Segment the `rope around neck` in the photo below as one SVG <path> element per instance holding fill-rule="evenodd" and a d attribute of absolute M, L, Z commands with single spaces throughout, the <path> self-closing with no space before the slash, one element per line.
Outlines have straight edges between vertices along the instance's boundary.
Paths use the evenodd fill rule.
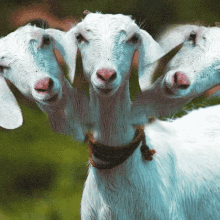
<path fill-rule="evenodd" d="M 144 159 L 149 161 L 153 160 L 153 156 L 156 152 L 156 151 L 152 149 L 152 151 L 146 144 L 146 142 L 145 135 L 143 127 L 141 127 L 136 129 L 135 137 L 134 137 L 133 141 L 129 144 L 121 147 L 117 147 L 107 146 L 99 143 L 95 141 L 92 133 L 87 133 L 86 143 L 87 141 L 88 143 L 88 147 L 90 156 L 89 160 L 92 166 L 97 168 L 100 169 L 111 169 L 118 165 L 123 163 L 127 158 L 131 156 L 142 140 L 142 145 L 140 149 L 143 157 Z M 107 164 L 101 164 L 94 162 L 92 156 L 94 156 L 99 159 L 105 162 L 107 162 Z"/>

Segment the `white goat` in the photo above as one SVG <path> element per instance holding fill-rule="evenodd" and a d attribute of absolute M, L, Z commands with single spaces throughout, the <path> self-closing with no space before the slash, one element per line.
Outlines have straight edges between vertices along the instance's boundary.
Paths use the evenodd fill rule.
<path fill-rule="evenodd" d="M 148 121 L 146 117 L 160 117 L 167 116 L 174 113 L 178 112 L 183 106 L 192 99 L 188 97 L 176 98 L 172 98 L 172 97 L 162 85 L 163 80 L 165 76 L 165 70 L 167 64 L 179 50 L 182 46 L 178 46 L 178 47 L 172 50 L 164 56 L 155 62 L 148 65 L 145 69 L 145 73 L 139 77 L 139 83 L 142 91 L 138 94 L 133 102 L 131 107 L 132 117 L 133 124 L 140 125 Z M 161 75 L 150 87 L 148 82 L 146 82 L 146 76 L 147 74 L 149 79 L 149 73 L 153 78 L 154 74 Z"/>
<path fill-rule="evenodd" d="M 165 72 L 165 76 L 162 83 L 162 87 L 166 90 L 169 95 L 173 97 L 194 97 L 199 95 L 205 92 L 211 88 L 216 86 L 220 84 L 220 77 L 219 73 L 220 67 L 220 28 L 216 27 L 200 27 L 200 28 L 188 35 L 181 49 L 175 56 L 168 64 Z"/>
<path fill-rule="evenodd" d="M 84 115 L 88 113 L 88 101 L 86 97 L 71 86 L 68 81 L 64 78 L 64 74 L 60 68 L 54 53 L 54 48 L 58 49 L 69 67 L 70 75 L 74 78 L 75 68 L 75 60 L 77 49 L 73 39 L 69 39 L 71 32 L 66 33 L 58 30 L 50 29 L 45 30 L 31 25 L 27 25 L 20 28 L 6 36 L 0 39 L 0 67 L 1 75 L 11 81 L 25 96 L 35 100 L 41 109 L 47 113 L 53 129 L 61 133 L 70 134 L 77 140 L 84 140 L 84 134 L 82 128 L 82 123 Z M 0 121 L 7 123 L 4 117 L 1 117 Z M 14 117 L 14 123 L 16 123 L 19 117 Z M 70 48 L 67 49 L 67 41 Z M 14 106 L 10 109 L 14 110 Z M 4 83 L 4 78 L 1 78 Z"/>
<path fill-rule="evenodd" d="M 139 80 L 141 88 L 144 92 L 139 94 L 133 103 L 132 110 L 134 115 L 148 113 L 148 116 L 152 115 L 155 116 L 161 116 L 165 115 L 169 112 L 172 113 L 178 110 L 183 104 L 200 95 L 201 95 L 208 90 L 220 84 L 220 78 L 219 74 L 220 66 L 220 45 L 218 46 L 220 38 L 220 28 L 216 27 L 192 26 L 186 25 L 186 29 L 184 32 L 184 26 L 181 26 L 182 36 L 180 33 L 178 28 L 171 31 L 168 35 L 169 37 L 165 36 L 165 39 L 170 39 L 180 35 L 183 42 L 181 48 L 174 57 L 165 63 L 166 67 L 163 65 L 159 67 L 163 70 L 163 74 L 153 85 L 150 89 L 142 79 L 144 79 L 144 74 Z M 177 40 L 179 45 L 182 42 Z M 157 70 L 154 65 L 154 64 L 150 64 Z M 188 32 L 191 27 L 191 33 Z M 176 31 L 179 35 L 175 35 Z M 149 71 L 145 73 L 148 74 Z"/>
<path fill-rule="evenodd" d="M 145 71 L 139 77 L 139 82 L 142 93 L 140 93 L 132 104 L 132 116 L 134 124 L 140 124 L 147 120 L 144 115 L 147 113 L 146 117 L 158 117 L 167 116 L 178 111 L 187 103 L 192 99 L 188 97 L 180 98 L 175 98 L 171 99 L 170 95 L 167 89 L 165 90 L 162 84 L 165 73 L 166 65 L 180 49 L 187 36 L 189 36 L 191 32 L 199 29 L 199 26 L 186 24 L 188 25 L 170 25 L 162 30 L 157 37 L 157 41 L 163 49 L 165 51 L 166 55 L 153 63 L 151 63 L 145 67 Z M 162 75 L 152 86 L 152 80 L 154 75 Z M 185 86 L 183 84 L 182 88 Z M 136 117 L 139 115 L 139 118 Z"/>
<path fill-rule="evenodd" d="M 81 214 L 82 220 L 97 219 L 107 220 L 111 219 L 130 220 L 137 219 L 141 220 L 166 219 L 196 219 L 200 220 L 207 219 L 220 219 L 220 176 L 219 172 L 220 168 L 219 158 L 220 154 L 218 127 L 206 121 L 204 114 L 197 116 L 194 112 L 174 122 L 162 122 L 158 120 L 145 126 L 144 130 L 148 146 L 156 150 L 153 160 L 148 162 L 143 158 L 139 145 L 130 157 L 121 164 L 111 169 L 101 169 L 91 166 L 85 185 L 81 205 Z M 84 20 L 73 28 L 82 57 L 84 73 L 90 84 L 90 91 L 91 107 L 95 124 L 93 132 L 94 138 L 90 137 L 89 142 L 94 147 L 91 161 L 93 165 L 102 167 L 112 165 L 112 161 L 106 160 L 110 157 L 117 157 L 121 155 L 103 154 L 108 151 L 111 153 L 115 150 L 119 151 L 127 148 L 122 146 L 131 143 L 135 135 L 135 130 L 132 126 L 130 114 L 130 98 L 128 81 L 132 59 L 135 50 L 139 50 L 139 67 L 143 67 L 145 62 L 148 63 L 150 56 L 161 57 L 161 49 L 148 33 L 140 29 L 130 17 L 121 15 L 105 15 L 96 13 L 87 15 Z M 202 118 L 203 126 L 195 124 Z M 142 140 L 143 147 L 146 142 Z M 212 118 L 209 110 L 208 115 Z M 194 122 L 192 126 L 188 124 Z M 210 125 L 210 129 L 205 128 Z M 94 154 L 99 156 L 95 158 Z"/>

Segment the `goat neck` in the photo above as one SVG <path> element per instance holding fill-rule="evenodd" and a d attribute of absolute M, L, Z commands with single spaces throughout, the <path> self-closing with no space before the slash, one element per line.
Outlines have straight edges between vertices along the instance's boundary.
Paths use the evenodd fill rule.
<path fill-rule="evenodd" d="M 112 146 L 122 146 L 130 143 L 133 139 L 135 132 L 131 125 L 130 114 L 130 107 L 131 103 L 129 91 L 129 84 L 127 81 L 116 93 L 109 97 L 105 97 L 98 95 L 91 87 L 90 91 L 91 105 L 92 118 L 95 119 L 94 124 L 94 137 L 96 141 L 102 144 Z"/>

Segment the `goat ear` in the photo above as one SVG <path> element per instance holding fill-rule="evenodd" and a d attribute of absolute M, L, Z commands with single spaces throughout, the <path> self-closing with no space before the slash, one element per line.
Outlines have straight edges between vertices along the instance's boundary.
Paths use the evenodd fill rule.
<path fill-rule="evenodd" d="M 77 46 L 75 37 L 72 35 L 71 30 L 67 32 L 65 32 L 55 29 L 47 29 L 46 32 L 47 33 L 53 37 L 55 41 L 55 49 L 57 49 L 59 51 L 67 65 L 69 69 L 68 75 L 71 82 L 75 81 L 74 80 L 76 64 Z"/>
<path fill-rule="evenodd" d="M 151 63 L 145 67 L 145 74 L 144 74 L 140 77 L 139 78 L 139 82 L 141 90 L 144 91 L 148 89 L 149 85 L 149 74 L 151 77 L 150 79 L 153 84 L 156 80 L 156 79 L 163 75 L 164 73 L 165 68 L 168 63 L 178 52 L 182 47 L 183 44 L 180 44 L 169 52 L 159 59 L 152 63 Z"/>
<path fill-rule="evenodd" d="M 7 129 L 14 129 L 22 125 L 23 121 L 23 119 L 21 111 L 19 106 L 13 94 L 7 84 L 4 78 L 0 74 L 0 126 Z"/>
<path fill-rule="evenodd" d="M 91 13 L 90 11 L 86 10 L 84 10 L 83 13 L 84 17 L 85 16 Z"/>
<path fill-rule="evenodd" d="M 140 81 L 144 80 L 145 81 L 144 83 L 146 87 L 149 87 L 151 84 L 151 72 L 152 68 L 153 67 L 149 68 L 149 64 L 153 63 L 165 54 L 163 50 L 160 46 L 146 31 L 142 30 L 141 31 L 141 42 L 138 51 L 139 55 L 138 70 L 139 83 L 141 86 L 142 82 Z"/>

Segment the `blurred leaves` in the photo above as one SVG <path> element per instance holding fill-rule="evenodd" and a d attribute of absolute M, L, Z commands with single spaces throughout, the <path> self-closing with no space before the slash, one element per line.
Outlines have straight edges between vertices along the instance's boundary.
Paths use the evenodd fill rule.
<path fill-rule="evenodd" d="M 73 17 L 79 22 L 83 17 L 83 11 L 88 10 L 92 12 L 113 13 L 120 13 L 132 16 L 140 26 L 142 23 L 142 28 L 145 29 L 154 36 L 160 28 L 167 24 L 174 23 L 197 22 L 202 21 L 204 24 L 211 25 L 215 22 L 220 20 L 219 10 L 220 6 L 217 0 L 210 1 L 206 0 L 158 0 L 152 1 L 144 0 L 146 1 L 134 0 L 123 0 L 119 1 L 115 0 L 83 0 L 79 1 L 75 0 L 62 0 L 64 1 L 56 0 L 15 0 L 9 1 L 1 0 L 0 14 L 1 34 L 2 36 L 11 31 L 10 25 L 6 25 L 10 19 L 13 19 L 13 11 L 19 6 L 27 6 L 41 4 L 49 7 L 50 12 L 59 18 Z"/>
<path fill-rule="evenodd" d="M 0 207 L 7 215 L 16 219 L 79 219 L 80 203 L 83 185 L 86 178 L 88 167 L 86 166 L 88 157 L 87 145 L 76 142 L 70 137 L 65 135 L 54 133 L 51 129 L 46 116 L 40 110 L 29 107 L 25 105 L 21 105 L 22 112 L 24 116 L 24 125 L 16 130 L 1 130 L 0 135 Z M 17 218 L 14 216 L 20 216 Z"/>

